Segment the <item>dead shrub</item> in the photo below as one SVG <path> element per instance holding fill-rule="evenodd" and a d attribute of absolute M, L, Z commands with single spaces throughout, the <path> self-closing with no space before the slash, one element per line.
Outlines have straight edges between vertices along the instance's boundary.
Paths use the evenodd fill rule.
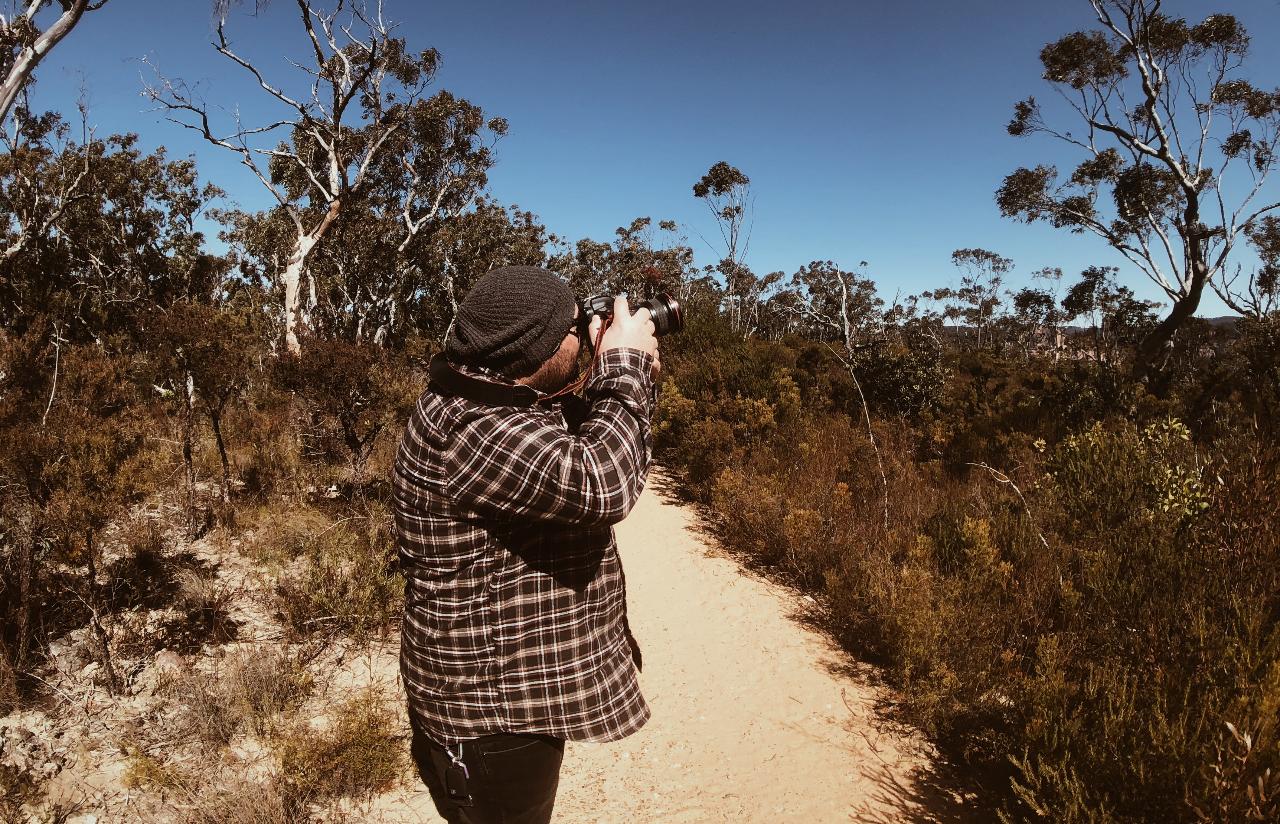
<path fill-rule="evenodd" d="M 28 772 L 6 764 L 0 764 L 0 822 L 22 822 L 28 819 L 23 810 L 24 804 L 38 800 L 42 794 L 41 789 Z"/>
<path fill-rule="evenodd" d="M 210 672 L 190 670 L 168 680 L 161 690 L 165 696 L 181 705 L 176 724 L 175 736 L 195 738 L 206 746 L 221 747 L 229 744 L 236 735 L 247 730 L 261 736 L 273 734 L 288 714 L 297 709 L 310 693 L 313 681 L 299 656 L 282 647 L 261 646 L 234 653 L 218 661 Z"/>
<path fill-rule="evenodd" d="M 233 594 L 216 576 L 193 569 L 184 569 L 177 574 L 178 590 L 174 605 L 184 613 L 192 631 L 203 635 L 204 643 L 219 644 L 234 640 L 238 633 L 238 625 L 230 618 L 229 609 L 233 601 Z"/>
<path fill-rule="evenodd" d="M 127 766 L 122 779 L 124 786 L 131 789 L 136 788 L 155 787 L 165 789 L 177 789 L 186 785 L 186 778 L 182 772 L 162 759 L 151 755 L 139 748 L 133 746 L 129 751 Z"/>
<path fill-rule="evenodd" d="M 179 821 L 183 824 L 298 824 L 312 820 L 307 804 L 285 791 L 277 782 L 270 780 L 259 782 L 237 777 L 224 782 L 215 780 L 208 783 L 194 794 L 189 808 L 184 811 Z"/>
<path fill-rule="evenodd" d="M 356 487 L 365 482 L 366 463 L 380 435 L 388 425 L 407 418 L 407 410 L 420 390 L 406 363 L 381 346 L 309 335 L 303 343 L 301 355 L 282 357 L 277 361 L 274 374 L 279 386 L 296 392 L 305 406 L 309 422 L 306 455 L 328 464 L 344 458 L 349 462 L 351 478 Z"/>
<path fill-rule="evenodd" d="M 18 688 L 17 675 L 16 671 L 10 663 L 10 655 L 4 647 L 3 641 L 0 639 L 0 715 L 6 715 L 18 708 L 20 695 Z"/>

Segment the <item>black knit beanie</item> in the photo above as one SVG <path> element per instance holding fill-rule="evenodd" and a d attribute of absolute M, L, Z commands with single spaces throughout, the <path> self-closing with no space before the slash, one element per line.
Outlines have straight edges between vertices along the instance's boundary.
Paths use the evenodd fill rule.
<path fill-rule="evenodd" d="M 534 266 L 510 266 L 492 270 L 480 277 L 459 306 L 451 334 L 446 344 L 446 354 L 453 362 L 491 368 L 510 378 L 522 377 L 533 373 L 556 352 L 574 322 L 576 302 L 569 287 L 552 272 Z"/>

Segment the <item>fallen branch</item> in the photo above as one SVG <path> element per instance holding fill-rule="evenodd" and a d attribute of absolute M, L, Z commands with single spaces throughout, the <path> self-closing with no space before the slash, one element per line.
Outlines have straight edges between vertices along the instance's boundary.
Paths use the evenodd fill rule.
<path fill-rule="evenodd" d="M 1034 516 L 1033 511 L 1020 488 L 1009 476 L 985 463 L 979 462 L 968 462 L 967 465 L 986 470 L 996 481 L 1013 489 L 1019 498 L 1027 514 L 1028 519 L 1045 549 L 1050 549 L 1049 544 L 1040 529 Z"/>

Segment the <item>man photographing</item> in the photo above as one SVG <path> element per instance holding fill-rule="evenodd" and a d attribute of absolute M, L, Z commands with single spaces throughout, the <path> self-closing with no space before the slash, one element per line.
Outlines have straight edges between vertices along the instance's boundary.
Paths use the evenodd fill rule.
<path fill-rule="evenodd" d="M 567 286 L 546 269 L 508 266 L 485 274 L 462 301 L 444 355 L 432 364 L 432 383 L 419 399 L 403 436 L 393 472 L 397 545 L 407 584 L 401 663 L 413 732 L 412 755 L 441 815 L 451 823 L 550 821 L 565 741 L 616 741 L 638 730 L 651 715 L 637 682 L 637 648 L 627 625 L 624 581 L 611 525 L 623 519 L 638 499 L 648 471 L 658 347 L 649 310 L 631 312 L 624 297 L 614 300 L 611 323 L 599 339 L 602 317 L 596 313 L 587 332 L 600 345 L 582 394 L 588 407 L 573 427 L 551 396 L 574 380 L 580 346 L 579 306 Z"/>

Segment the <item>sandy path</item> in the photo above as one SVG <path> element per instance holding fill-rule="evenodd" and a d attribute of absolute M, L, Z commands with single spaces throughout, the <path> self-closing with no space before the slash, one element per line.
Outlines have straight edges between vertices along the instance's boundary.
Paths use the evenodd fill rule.
<path fill-rule="evenodd" d="M 616 530 L 627 577 L 631 626 L 644 651 L 643 688 L 654 716 L 640 733 L 614 745 L 568 744 L 555 817 L 565 824 L 655 822 L 754 822 L 934 821 L 915 787 L 915 777 L 930 769 L 919 743 L 877 728 L 874 689 L 837 671 L 850 669 L 848 660 L 828 640 L 790 617 L 800 605 L 795 594 L 742 571 L 733 560 L 710 552 L 693 529 L 693 513 L 664 499 L 651 482 L 633 513 Z M 438 821 L 425 790 L 402 796 L 394 807 L 378 805 L 386 820 Z"/>

